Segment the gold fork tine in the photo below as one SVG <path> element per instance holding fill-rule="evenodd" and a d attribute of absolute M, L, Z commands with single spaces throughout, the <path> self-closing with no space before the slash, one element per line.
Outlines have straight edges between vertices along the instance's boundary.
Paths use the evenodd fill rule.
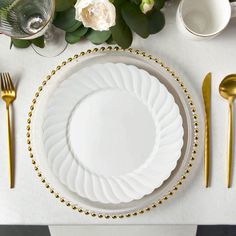
<path fill-rule="evenodd" d="M 5 75 L 5 80 L 7 91 L 11 92 L 9 91 L 11 91 L 9 80 L 8 74 L 7 73 L 3 74 Z"/>
<path fill-rule="evenodd" d="M 8 87 L 6 79 L 6 76 L 4 72 L 3 77 L 3 79 L 5 90 L 8 91 Z"/>
<path fill-rule="evenodd" d="M 14 86 L 10 77 L 10 74 L 8 73 L 6 73 L 8 80 L 9 85 L 9 89 L 12 91 L 13 90 L 15 90 Z"/>
<path fill-rule="evenodd" d="M 2 73 L 1 76 L 1 85 L 2 91 L 5 91 L 6 90 L 5 77 L 4 73 Z"/>
<path fill-rule="evenodd" d="M 9 86 L 6 73 L 4 73 L 4 80 L 6 91 L 7 91 L 11 90 L 9 88 Z"/>
<path fill-rule="evenodd" d="M 1 72 L 0 76 L 1 82 L 1 89 L 4 90 L 3 78 L 3 74 Z"/>
<path fill-rule="evenodd" d="M 3 73 L 3 81 L 5 86 L 5 90 L 8 91 L 9 89 L 8 90 L 8 85 L 6 75 L 6 73 Z"/>
<path fill-rule="evenodd" d="M 7 85 L 7 89 L 10 93 L 11 91 L 11 87 L 9 79 L 9 74 L 7 73 L 5 73 L 5 80 Z"/>
<path fill-rule="evenodd" d="M 3 82 L 3 90 L 6 91 L 7 89 L 6 81 L 5 77 L 5 73 L 2 74 Z"/>

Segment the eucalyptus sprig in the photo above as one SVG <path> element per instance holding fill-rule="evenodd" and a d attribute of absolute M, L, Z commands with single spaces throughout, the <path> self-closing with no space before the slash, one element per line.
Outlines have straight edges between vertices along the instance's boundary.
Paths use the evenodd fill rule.
<path fill-rule="evenodd" d="M 98 31 L 84 26 L 82 22 L 75 19 L 75 6 L 76 0 L 56 0 L 56 9 L 53 24 L 57 27 L 64 31 L 65 31 L 65 40 L 70 44 L 74 44 L 79 42 L 83 37 L 94 44 L 101 44 L 106 42 L 108 44 L 117 44 L 123 48 L 128 48 L 132 44 L 133 36 L 133 32 L 146 39 L 150 34 L 155 34 L 162 30 L 165 24 L 165 17 L 161 10 L 165 4 L 165 0 L 151 0 L 153 4 L 152 9 L 145 14 L 142 10 L 144 4 L 150 1 L 150 0 L 111 0 L 116 9 L 116 20 L 115 25 L 111 27 L 108 31 Z M 33 44 L 42 48 L 44 47 L 44 37 L 43 36 L 32 40 L 27 40 L 11 39 L 11 45 L 20 48 L 26 48 Z"/>

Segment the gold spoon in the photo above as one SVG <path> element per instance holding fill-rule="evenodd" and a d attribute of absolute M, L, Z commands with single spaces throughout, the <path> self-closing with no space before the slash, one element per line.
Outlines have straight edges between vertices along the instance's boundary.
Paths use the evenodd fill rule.
<path fill-rule="evenodd" d="M 234 99 L 236 96 L 236 74 L 233 74 L 229 75 L 224 78 L 219 86 L 219 92 L 222 97 L 228 100 L 229 104 L 229 117 L 228 136 L 228 140 L 227 167 L 227 187 L 230 188 L 231 184 L 231 174 L 232 158 L 233 152 L 232 154 L 233 129 L 232 125 L 233 119 L 233 103 Z"/>

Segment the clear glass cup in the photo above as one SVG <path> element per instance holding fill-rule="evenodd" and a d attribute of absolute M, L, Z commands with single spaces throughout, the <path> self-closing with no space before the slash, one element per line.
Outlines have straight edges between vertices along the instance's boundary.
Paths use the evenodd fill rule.
<path fill-rule="evenodd" d="M 44 35 L 45 47 L 43 49 L 33 46 L 34 50 L 39 54 L 43 56 L 50 57 L 56 56 L 63 52 L 66 48 L 67 44 L 64 39 L 64 32 L 57 28 L 52 25 L 53 18 L 55 10 L 55 0 L 0 0 L 0 32 L 9 36 L 16 39 L 21 39 L 28 40 L 37 38 Z"/>

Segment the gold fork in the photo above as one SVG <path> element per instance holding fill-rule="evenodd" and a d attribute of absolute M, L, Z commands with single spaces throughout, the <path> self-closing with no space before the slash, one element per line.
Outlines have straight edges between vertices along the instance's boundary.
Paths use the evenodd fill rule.
<path fill-rule="evenodd" d="M 5 101 L 6 105 L 7 124 L 8 144 L 8 156 L 9 168 L 9 172 L 10 188 L 13 188 L 14 186 L 14 170 L 13 161 L 12 150 L 11 133 L 10 120 L 9 107 L 11 103 L 15 100 L 16 96 L 16 92 L 15 88 L 13 84 L 9 73 L 2 73 L 0 74 L 1 82 L 1 96 L 4 101 Z"/>

